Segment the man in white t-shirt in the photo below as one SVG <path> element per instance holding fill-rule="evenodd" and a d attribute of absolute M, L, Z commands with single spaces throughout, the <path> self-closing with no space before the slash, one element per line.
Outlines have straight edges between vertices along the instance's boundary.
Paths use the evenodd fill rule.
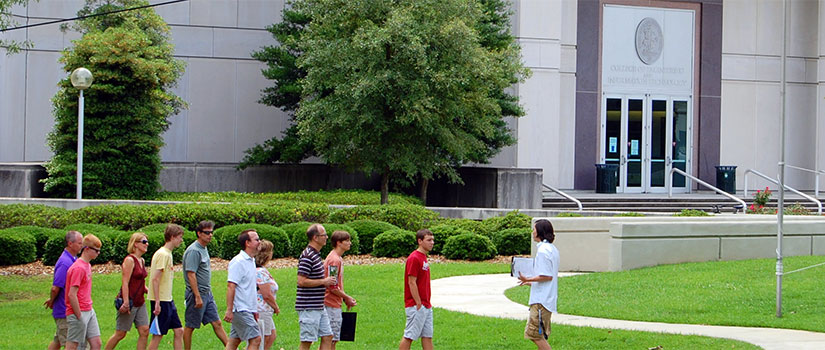
<path fill-rule="evenodd" d="M 548 336 L 551 330 L 550 323 L 551 315 L 556 312 L 558 279 L 559 251 L 553 244 L 555 236 L 552 224 L 548 220 L 542 219 L 535 222 L 532 234 L 533 238 L 537 242 L 537 251 L 534 261 L 534 267 L 535 276 L 527 277 L 519 273 L 520 285 L 531 285 L 531 289 L 529 301 L 529 316 L 525 330 L 525 338 L 533 341 L 539 350 L 550 350 L 551 348 L 548 342 Z"/>

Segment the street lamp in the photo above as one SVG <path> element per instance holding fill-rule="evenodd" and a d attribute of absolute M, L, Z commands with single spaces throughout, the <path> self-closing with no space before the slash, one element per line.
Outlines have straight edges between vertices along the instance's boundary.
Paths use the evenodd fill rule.
<path fill-rule="evenodd" d="M 77 167 L 77 178 L 76 195 L 77 199 L 82 199 L 82 177 L 83 155 L 84 113 L 84 102 L 83 91 L 92 85 L 93 79 L 92 73 L 86 68 L 81 67 L 74 70 L 71 74 L 70 79 L 73 86 L 79 90 L 78 125 Z"/>

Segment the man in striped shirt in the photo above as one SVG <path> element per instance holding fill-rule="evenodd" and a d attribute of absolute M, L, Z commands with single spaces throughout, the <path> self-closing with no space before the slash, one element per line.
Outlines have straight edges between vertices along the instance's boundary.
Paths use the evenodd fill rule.
<path fill-rule="evenodd" d="M 328 316 L 324 309 L 324 300 L 326 287 L 335 284 L 336 280 L 334 276 L 324 278 L 323 260 L 319 252 L 327 242 L 328 237 L 323 226 L 319 224 L 312 224 L 306 232 L 309 244 L 299 257 L 297 276 L 297 286 L 295 308 L 299 315 L 300 335 L 300 350 L 308 350 L 314 342 L 321 338 L 320 350 L 329 350 L 331 346 L 332 333 Z"/>

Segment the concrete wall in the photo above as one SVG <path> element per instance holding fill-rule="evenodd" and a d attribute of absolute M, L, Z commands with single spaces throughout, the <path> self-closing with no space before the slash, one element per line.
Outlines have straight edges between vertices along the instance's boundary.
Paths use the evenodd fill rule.
<path fill-rule="evenodd" d="M 749 215 L 738 214 L 709 217 L 628 217 L 548 218 L 553 224 L 556 234 L 556 244 L 562 255 L 560 270 L 565 271 L 617 271 L 664 264 L 691 262 L 735 260 L 776 257 L 776 220 L 774 216 Z M 825 255 L 825 220 L 815 216 L 785 216 L 783 256 L 809 255 Z"/>
<path fill-rule="evenodd" d="M 738 188 L 743 189 L 742 172 L 751 167 L 770 176 L 776 176 L 779 157 L 779 124 L 781 112 L 780 81 L 780 70 L 783 39 L 783 18 L 782 1 L 725 0 L 723 8 L 722 105 L 720 159 L 722 164 L 737 165 Z M 825 51 L 823 32 L 825 28 L 825 2 L 818 0 L 788 1 L 790 8 L 788 55 L 786 71 L 787 86 L 786 133 L 787 137 L 786 164 L 813 169 L 822 168 L 825 163 L 822 140 L 825 135 L 825 124 L 823 114 L 825 91 L 825 62 L 821 58 Z M 813 175 L 795 170 L 787 170 L 786 183 L 793 188 L 811 190 L 815 187 Z M 758 187 L 774 186 L 754 176 L 748 183 Z"/>
<path fill-rule="evenodd" d="M 532 76 L 525 82 L 517 86 L 518 94 L 527 114 L 519 119 L 516 131 L 519 141 L 516 152 L 514 164 L 492 162 L 492 165 L 542 169 L 544 176 L 543 181 L 558 188 L 573 188 L 573 167 L 575 152 L 575 100 L 577 0 L 540 1 L 536 0 L 514 0 L 513 30 L 522 48 L 523 61 L 532 71 Z"/>

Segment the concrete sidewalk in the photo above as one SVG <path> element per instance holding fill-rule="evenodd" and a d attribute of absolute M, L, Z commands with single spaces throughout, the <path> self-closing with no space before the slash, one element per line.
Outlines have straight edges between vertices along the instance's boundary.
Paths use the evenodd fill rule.
<path fill-rule="evenodd" d="M 707 336 L 739 340 L 760 346 L 767 350 L 825 350 L 825 333 L 794 330 L 765 328 L 673 324 L 653 322 L 628 321 L 569 315 L 553 314 L 552 323 L 576 326 L 584 326 L 609 329 L 618 329 Z M 431 299 L 433 306 L 449 310 L 469 313 L 484 316 L 526 320 L 528 311 L 527 307 L 509 300 L 504 295 L 505 290 L 517 285 L 517 280 L 507 274 L 497 274 L 493 275 L 481 275 L 459 276 L 439 279 L 431 281 L 432 295 Z M 561 278 L 571 274 L 560 274 Z"/>

